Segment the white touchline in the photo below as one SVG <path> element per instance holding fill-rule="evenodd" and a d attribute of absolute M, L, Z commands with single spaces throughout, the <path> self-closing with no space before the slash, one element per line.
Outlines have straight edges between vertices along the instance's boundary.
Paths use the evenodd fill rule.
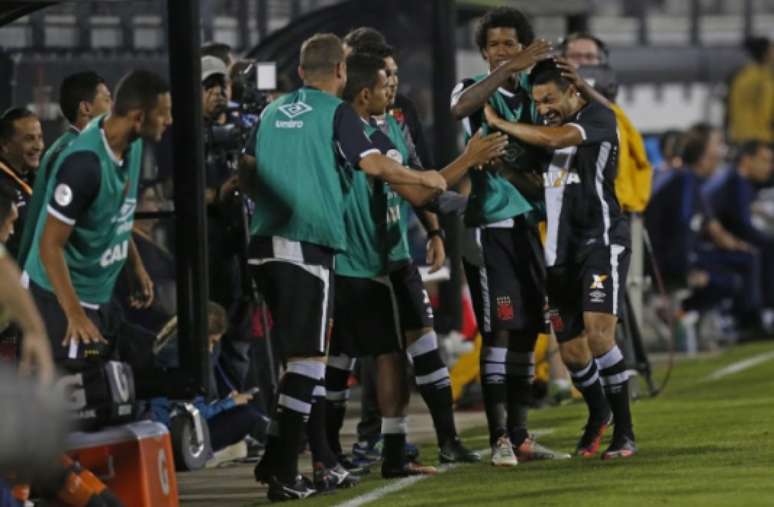
<path fill-rule="evenodd" d="M 358 507 L 380 499 L 387 495 L 404 489 L 422 480 L 433 477 L 435 475 L 419 475 L 404 478 L 360 496 L 354 498 L 345 502 L 336 505 L 333 507 Z M 458 464 L 455 463 L 438 467 L 438 475 L 456 467 Z M 482 457 L 490 453 L 491 449 L 488 448 L 476 451 L 483 456 Z"/>
<path fill-rule="evenodd" d="M 767 353 L 739 361 L 715 371 L 703 379 L 703 381 L 710 381 L 719 379 L 745 370 L 751 368 L 768 361 L 774 359 L 774 351 L 772 351 Z"/>
<path fill-rule="evenodd" d="M 433 475 L 419 475 L 404 478 L 392 483 L 334 506 L 335 507 L 358 507 L 380 499 L 390 494 L 404 489 L 422 480 L 434 477 Z M 535 430 L 532 434 L 537 437 L 549 434 L 556 431 L 552 428 L 541 430 Z M 443 473 L 449 470 L 456 468 L 459 464 L 454 464 L 444 465 L 439 467 L 439 474 Z M 490 447 L 476 451 L 483 457 L 491 453 Z M 474 437 L 466 440 L 472 441 L 479 439 Z"/>

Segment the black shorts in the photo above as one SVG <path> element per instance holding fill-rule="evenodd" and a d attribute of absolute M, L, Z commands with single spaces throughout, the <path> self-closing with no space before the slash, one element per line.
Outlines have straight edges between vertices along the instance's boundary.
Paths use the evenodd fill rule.
<path fill-rule="evenodd" d="M 396 297 L 402 332 L 420 330 L 424 328 L 432 328 L 434 324 L 433 311 L 429 296 L 426 290 L 417 266 L 413 262 L 409 261 L 391 267 L 389 277 Z"/>
<path fill-rule="evenodd" d="M 502 331 L 516 331 L 534 334 L 545 332 L 544 258 L 537 228 L 517 218 L 514 227 L 504 228 L 480 228 L 475 230 L 477 244 L 481 251 L 482 265 L 477 265 L 465 258 L 464 265 L 479 329 L 483 333 Z"/>
<path fill-rule="evenodd" d="M 265 299 L 273 321 L 272 333 L 284 358 L 299 357 L 320 357 L 326 354 L 332 320 L 332 308 L 334 291 L 332 276 L 332 270 L 322 265 L 316 265 L 273 258 L 255 258 L 249 260 L 250 270 L 259 291 Z"/>
<path fill-rule="evenodd" d="M 30 293 L 44 322 L 51 346 L 54 359 L 57 364 L 71 371 L 77 371 L 81 369 L 90 361 L 107 360 L 113 353 L 122 318 L 120 310 L 116 305 L 111 303 L 92 307 L 83 306 L 84 312 L 108 343 L 61 345 L 68 328 L 68 320 L 54 293 L 44 289 L 30 280 L 29 285 Z"/>
<path fill-rule="evenodd" d="M 581 259 L 572 263 L 548 268 L 547 277 L 547 288 L 549 303 L 549 319 L 559 342 L 566 342 L 579 336 L 584 331 L 583 312 L 605 313 L 618 316 L 623 303 L 630 258 L 630 249 L 620 245 L 598 246 L 591 250 Z"/>
<path fill-rule="evenodd" d="M 398 306 L 391 282 L 387 277 L 373 278 L 358 278 L 335 275 L 336 295 L 334 306 L 334 324 L 330 348 L 330 355 L 346 355 L 350 357 L 358 357 L 373 356 L 401 351 L 404 347 L 398 312 Z"/>

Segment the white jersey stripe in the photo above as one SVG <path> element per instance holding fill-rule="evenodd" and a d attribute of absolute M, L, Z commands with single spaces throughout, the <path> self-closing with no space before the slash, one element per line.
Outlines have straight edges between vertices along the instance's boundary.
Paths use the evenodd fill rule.
<path fill-rule="evenodd" d="M 611 222 L 609 205 L 605 199 L 603 189 L 604 177 L 605 179 L 604 171 L 607 163 L 611 148 L 611 142 L 603 142 L 600 146 L 596 166 L 595 186 L 600 202 L 604 227 L 603 234 L 604 242 L 605 246 L 610 244 L 609 233 Z"/>

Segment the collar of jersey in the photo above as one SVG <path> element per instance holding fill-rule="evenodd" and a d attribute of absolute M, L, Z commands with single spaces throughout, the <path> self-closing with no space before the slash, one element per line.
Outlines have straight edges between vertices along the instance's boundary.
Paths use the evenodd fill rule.
<path fill-rule="evenodd" d="M 111 148 L 107 140 L 104 130 L 103 125 L 103 121 L 100 121 L 99 126 L 100 134 L 106 151 L 112 162 L 119 167 L 123 166 L 124 161 L 117 158 Z"/>

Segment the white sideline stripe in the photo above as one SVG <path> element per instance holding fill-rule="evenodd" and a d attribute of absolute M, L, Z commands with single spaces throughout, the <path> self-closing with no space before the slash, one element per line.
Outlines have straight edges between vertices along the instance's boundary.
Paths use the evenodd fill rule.
<path fill-rule="evenodd" d="M 336 505 L 333 507 L 358 507 L 378 500 L 392 493 L 405 489 L 422 480 L 435 477 L 431 475 L 423 475 L 404 478 L 390 484 L 344 502 Z M 555 432 L 554 428 L 548 428 L 544 430 L 537 430 L 531 433 L 537 437 Z M 455 463 L 439 467 L 439 471 L 438 475 L 455 468 L 459 465 Z M 491 452 L 491 448 L 487 447 L 476 451 L 483 457 L 488 456 Z M 478 440 L 482 438 L 488 440 L 489 436 L 485 435 L 480 438 L 466 438 L 466 441 Z"/>
<path fill-rule="evenodd" d="M 374 490 L 370 492 L 334 506 L 335 507 L 358 507 L 378 500 L 390 494 L 405 489 L 422 480 L 434 477 L 433 475 L 418 475 L 404 478 L 383 487 Z M 457 463 L 438 467 L 438 475 L 457 467 Z M 483 456 L 490 453 L 491 449 L 488 448 L 476 451 Z"/>
<path fill-rule="evenodd" d="M 745 370 L 774 359 L 774 350 L 765 354 L 739 361 L 715 371 L 703 379 L 705 381 L 710 381 L 719 379 Z"/>

